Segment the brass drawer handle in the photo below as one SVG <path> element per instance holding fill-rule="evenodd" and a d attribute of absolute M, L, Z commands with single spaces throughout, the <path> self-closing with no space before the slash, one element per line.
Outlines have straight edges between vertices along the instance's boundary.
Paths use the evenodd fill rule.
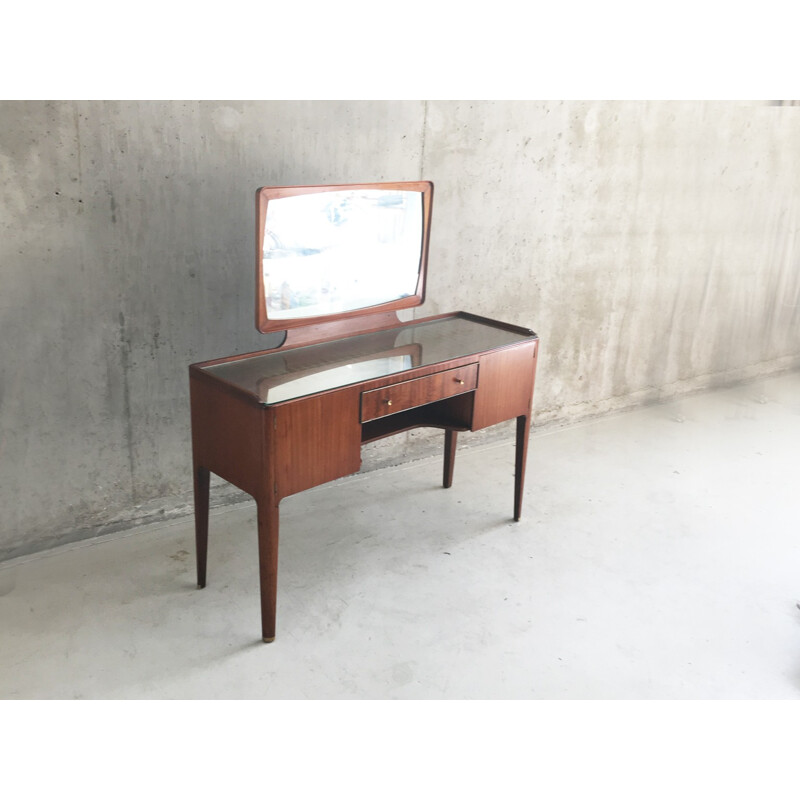
<path fill-rule="evenodd" d="M 456 378 L 454 380 L 460 385 L 464 385 L 464 380 Z"/>
<path fill-rule="evenodd" d="M 388 400 L 385 400 L 386 405 L 391 406 L 392 404 L 392 400 L 390 399 L 386 399 Z"/>

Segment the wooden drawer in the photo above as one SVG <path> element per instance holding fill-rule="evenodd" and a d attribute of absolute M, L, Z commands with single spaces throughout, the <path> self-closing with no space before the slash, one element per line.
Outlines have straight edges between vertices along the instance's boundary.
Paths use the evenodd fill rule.
<path fill-rule="evenodd" d="M 420 378 L 361 393 L 361 421 L 364 422 L 474 390 L 477 385 L 477 364 L 470 364 L 463 367 L 448 370 Z"/>

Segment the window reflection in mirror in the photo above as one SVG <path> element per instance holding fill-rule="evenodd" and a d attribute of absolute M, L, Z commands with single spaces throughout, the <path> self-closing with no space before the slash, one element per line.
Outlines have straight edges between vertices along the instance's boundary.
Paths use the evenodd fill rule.
<path fill-rule="evenodd" d="M 343 386 L 392 374 L 411 369 L 413 365 L 411 355 L 398 355 L 345 364 L 310 373 L 276 385 L 269 385 L 272 381 L 266 381 L 267 385 L 259 388 L 260 399 L 267 404 L 271 404 Z"/>
<path fill-rule="evenodd" d="M 262 266 L 267 315 L 270 320 L 286 320 L 340 313 L 385 303 L 416 294 L 422 249 L 423 217 L 422 193 L 415 191 L 372 189 L 350 189 L 270 199 L 268 203 L 263 241 Z"/>

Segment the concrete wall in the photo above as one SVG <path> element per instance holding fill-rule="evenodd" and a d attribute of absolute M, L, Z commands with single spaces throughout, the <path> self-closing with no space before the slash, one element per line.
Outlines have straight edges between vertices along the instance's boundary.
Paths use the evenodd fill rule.
<path fill-rule="evenodd" d="M 191 483 L 187 364 L 266 346 L 253 324 L 254 190 L 260 185 L 426 179 L 436 183 L 427 304 L 416 316 L 463 309 L 530 326 L 543 340 L 534 410 L 539 423 L 564 421 L 800 365 L 800 108 L 756 103 L 571 102 L 2 102 L 0 111 L 0 559 L 187 510 Z M 411 433 L 365 451 L 366 469 L 429 452 L 434 443 L 428 434 Z M 238 496 L 220 486 L 217 501 Z"/>

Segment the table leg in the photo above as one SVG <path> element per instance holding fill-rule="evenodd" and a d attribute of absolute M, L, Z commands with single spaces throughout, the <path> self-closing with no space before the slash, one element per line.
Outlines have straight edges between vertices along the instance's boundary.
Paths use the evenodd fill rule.
<path fill-rule="evenodd" d="M 527 457 L 527 449 L 530 430 L 530 415 L 522 415 L 517 417 L 515 464 L 514 512 L 514 520 L 518 522 L 521 516 L 522 502 L 522 498 Z"/>
<path fill-rule="evenodd" d="M 443 488 L 450 488 L 452 485 L 456 447 L 458 431 L 446 429 L 445 434 L 444 461 L 443 480 Z"/>
<path fill-rule="evenodd" d="M 263 642 L 271 642 L 275 640 L 276 622 L 279 516 L 278 500 L 257 500 L 258 522 L 258 543 L 260 578 L 262 630 Z"/>
<path fill-rule="evenodd" d="M 195 520 L 197 577 L 198 589 L 206 586 L 206 573 L 208 540 L 210 473 L 207 468 L 195 464 L 194 473 L 194 500 Z"/>

